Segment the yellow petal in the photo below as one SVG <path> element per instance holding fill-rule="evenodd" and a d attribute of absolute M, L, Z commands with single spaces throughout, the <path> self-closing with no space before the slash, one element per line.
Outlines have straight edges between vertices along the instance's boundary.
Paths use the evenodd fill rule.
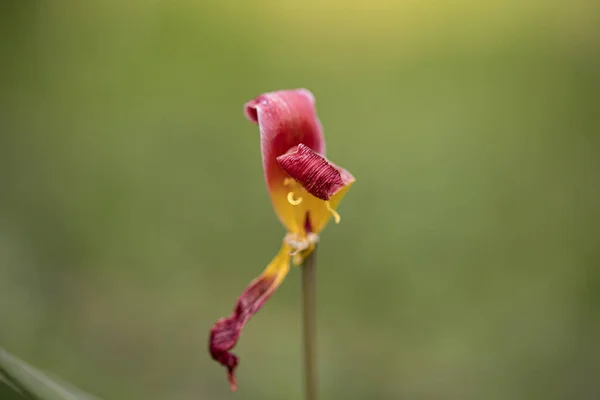
<path fill-rule="evenodd" d="M 310 223 L 313 232 L 320 233 L 325 227 L 330 220 L 332 216 L 336 219 L 340 217 L 336 210 L 345 195 L 354 182 L 353 180 L 339 190 L 338 192 L 331 196 L 330 200 L 327 202 L 310 195 L 306 196 L 304 200 L 307 204 L 305 206 L 309 212 Z"/>

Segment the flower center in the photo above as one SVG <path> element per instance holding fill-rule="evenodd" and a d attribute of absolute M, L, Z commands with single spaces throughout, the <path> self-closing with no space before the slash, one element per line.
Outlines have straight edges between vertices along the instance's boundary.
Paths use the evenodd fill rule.
<path fill-rule="evenodd" d="M 304 188 L 297 181 L 290 177 L 286 177 L 283 182 L 284 186 L 291 188 L 287 195 L 287 200 L 291 205 L 296 206 L 300 205 L 303 201 L 303 197 L 297 196 L 296 191 L 304 191 Z M 326 209 L 333 217 L 336 224 L 340 222 L 341 218 L 340 214 L 335 210 L 331 206 L 330 201 L 326 200 L 322 200 L 324 203 Z"/>
<path fill-rule="evenodd" d="M 296 196 L 295 192 L 300 190 L 301 189 L 301 185 L 292 178 L 289 177 L 285 178 L 283 184 L 291 189 L 289 193 L 288 191 L 287 198 L 288 202 L 293 205 L 296 206 L 302 203 L 303 199 L 302 197 L 296 197 Z"/>

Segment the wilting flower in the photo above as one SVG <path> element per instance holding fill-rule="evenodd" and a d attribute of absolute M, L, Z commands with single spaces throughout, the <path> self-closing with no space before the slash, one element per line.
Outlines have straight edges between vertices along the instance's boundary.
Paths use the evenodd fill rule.
<path fill-rule="evenodd" d="M 244 325 L 262 306 L 281 283 L 289 271 L 290 264 L 299 265 L 313 250 L 318 240 L 318 236 L 332 216 L 336 222 L 340 222 L 340 216 L 335 210 L 355 179 L 349 172 L 324 158 L 325 144 L 321 125 L 316 114 L 314 97 L 307 89 L 297 89 L 263 94 L 245 104 L 245 116 L 259 126 L 263 168 L 266 181 L 274 209 L 287 231 L 279 252 L 259 277 L 255 278 L 238 299 L 234 311 L 229 317 L 218 320 L 211 330 L 209 344 L 212 357 L 228 369 L 228 377 L 233 391 L 236 387 L 234 371 L 238 364 L 238 358 L 229 351 L 235 346 Z"/>

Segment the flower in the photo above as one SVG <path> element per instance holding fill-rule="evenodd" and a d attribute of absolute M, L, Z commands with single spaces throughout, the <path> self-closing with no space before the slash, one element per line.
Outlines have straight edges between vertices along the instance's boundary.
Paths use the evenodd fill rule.
<path fill-rule="evenodd" d="M 246 103 L 244 109 L 246 117 L 259 126 L 263 169 L 271 200 L 275 211 L 287 231 L 279 252 L 259 277 L 255 278 L 238 299 L 232 315 L 217 321 L 210 331 L 209 348 L 212 358 L 228 368 L 228 378 L 233 391 L 237 388 L 234 372 L 240 360 L 230 351 L 235 345 L 245 324 L 265 303 L 281 283 L 289 271 L 291 263 L 298 266 L 313 251 L 320 233 L 332 216 L 337 224 L 341 220 L 336 208 L 355 180 L 351 173 L 325 159 L 325 143 L 320 122 L 316 114 L 314 96 L 306 88 L 265 93 Z"/>

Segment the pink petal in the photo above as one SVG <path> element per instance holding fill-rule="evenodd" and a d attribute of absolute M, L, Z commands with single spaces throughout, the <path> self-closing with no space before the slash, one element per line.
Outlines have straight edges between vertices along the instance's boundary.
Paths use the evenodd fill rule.
<path fill-rule="evenodd" d="M 283 155 L 279 156 L 277 160 L 282 169 L 291 177 L 301 184 L 309 193 L 318 198 L 326 201 L 343 187 L 347 185 L 354 180 L 353 176 L 347 171 L 330 162 L 324 157 L 318 154 L 303 144 L 299 144 L 296 148 Z"/>
<path fill-rule="evenodd" d="M 316 113 L 314 97 L 311 92 L 305 89 L 296 89 L 273 92 L 263 94 L 245 104 L 245 115 L 250 121 L 259 124 L 263 165 L 267 186 L 282 184 L 286 175 L 277 162 L 277 157 L 283 155 L 292 147 L 302 144 L 320 154 L 325 154 L 325 144 L 321 125 Z"/>

